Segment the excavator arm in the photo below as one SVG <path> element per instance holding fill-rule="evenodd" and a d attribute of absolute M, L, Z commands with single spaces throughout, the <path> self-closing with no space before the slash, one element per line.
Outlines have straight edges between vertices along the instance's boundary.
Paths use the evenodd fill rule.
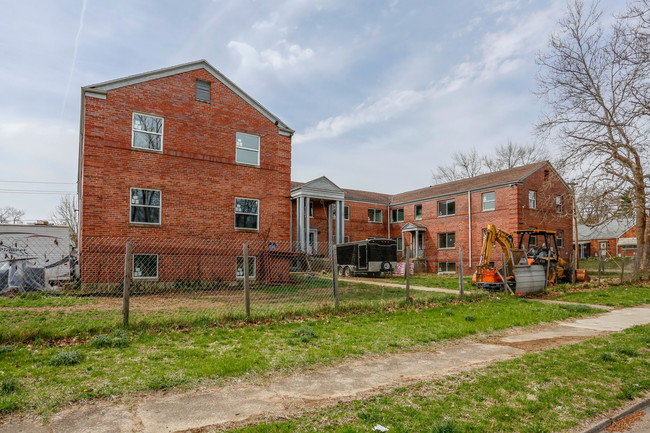
<path fill-rule="evenodd" d="M 487 228 L 484 236 L 480 260 L 473 280 L 477 281 L 481 281 L 482 272 L 488 269 L 492 256 L 494 245 L 498 243 L 501 247 L 506 259 L 506 263 L 508 264 L 508 275 L 503 277 L 507 278 L 513 275 L 513 267 L 514 263 L 512 254 L 513 242 L 512 234 L 503 230 L 499 229 L 494 225 L 490 224 Z"/>

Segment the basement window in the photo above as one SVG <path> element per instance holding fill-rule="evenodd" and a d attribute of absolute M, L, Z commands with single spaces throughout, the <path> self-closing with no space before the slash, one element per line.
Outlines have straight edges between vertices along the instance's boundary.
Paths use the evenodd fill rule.
<path fill-rule="evenodd" d="M 133 113 L 132 124 L 132 147 L 142 149 L 162 151 L 164 118 L 137 113 Z"/>
<path fill-rule="evenodd" d="M 438 265 L 438 273 L 455 273 L 456 271 L 456 263 L 454 262 L 439 262 Z"/>
<path fill-rule="evenodd" d="M 201 101 L 210 102 L 210 97 L 211 83 L 206 81 L 196 80 L 196 86 L 195 93 L 196 99 Z"/>
<path fill-rule="evenodd" d="M 238 256 L 236 259 L 236 279 L 244 279 L 244 260 L 243 256 Z M 249 256 L 248 258 L 249 266 L 248 270 L 249 274 L 249 278 L 255 278 L 256 266 L 256 256 Z"/>
<path fill-rule="evenodd" d="M 132 260 L 132 277 L 135 279 L 158 279 L 158 254 L 134 254 Z"/>

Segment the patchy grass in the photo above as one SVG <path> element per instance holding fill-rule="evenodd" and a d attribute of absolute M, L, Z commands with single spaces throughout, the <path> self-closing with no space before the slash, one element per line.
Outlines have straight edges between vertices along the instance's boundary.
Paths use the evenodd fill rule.
<path fill-rule="evenodd" d="M 371 431 L 374 425 L 381 424 L 396 433 L 416 432 L 459 433 L 502 432 L 546 433 L 566 430 L 605 411 L 620 407 L 629 400 L 644 394 L 650 389 L 650 325 L 631 329 L 624 332 L 537 354 L 528 354 L 520 358 L 494 364 L 485 368 L 434 381 L 425 381 L 365 399 L 340 404 L 332 408 L 319 410 L 302 417 L 286 421 L 266 423 L 228 431 L 242 433 L 267 433 L 312 432 L 351 433 Z M 626 354 L 614 348 L 625 348 Z"/>
<path fill-rule="evenodd" d="M 43 291 L 45 292 L 23 293 L 13 297 L 0 297 L 0 308 L 27 308 L 50 307 L 64 307 L 68 306 L 92 304 L 98 302 L 97 299 L 86 297 L 80 297 L 61 295 L 56 292 L 51 292 Z"/>
<path fill-rule="evenodd" d="M 650 285 L 641 286 L 623 285 L 603 288 L 586 289 L 575 291 L 568 291 L 565 293 L 554 293 L 547 297 L 549 299 L 580 303 L 618 307 L 629 307 L 644 304 L 650 304 Z"/>
<path fill-rule="evenodd" d="M 516 298 L 498 299 L 485 296 L 467 296 L 463 302 L 450 294 L 423 303 L 373 310 L 359 310 L 363 314 L 340 315 L 329 314 L 286 321 L 257 323 L 226 323 L 223 327 L 206 324 L 160 331 L 152 328 L 133 329 L 127 335 L 107 334 L 100 338 L 69 341 L 74 347 L 59 347 L 40 340 L 18 345 L 0 356 L 0 369 L 9 377 L 21 378 L 21 386 L 5 398 L 0 398 L 0 414 L 20 410 L 27 412 L 48 413 L 70 402 L 127 394 L 133 392 L 178 387 L 186 389 L 200 385 L 220 384 L 227 378 L 250 378 L 269 373 L 284 374 L 322 365 L 329 365 L 365 355 L 395 353 L 426 348 L 430 343 L 480 333 L 488 333 L 505 328 L 582 316 L 600 311 L 579 312 L 567 310 L 555 305 L 524 301 Z"/>

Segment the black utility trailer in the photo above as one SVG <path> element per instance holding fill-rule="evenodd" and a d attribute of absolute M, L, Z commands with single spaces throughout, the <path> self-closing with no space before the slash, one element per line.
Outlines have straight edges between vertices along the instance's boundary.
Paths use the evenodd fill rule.
<path fill-rule="evenodd" d="M 382 273 L 390 273 L 394 272 L 397 266 L 397 241 L 390 239 L 374 238 L 360 241 L 337 244 L 337 255 L 338 273 L 342 276 L 354 276 L 358 274 L 364 274 L 370 277 L 374 277 L 378 276 Z"/>

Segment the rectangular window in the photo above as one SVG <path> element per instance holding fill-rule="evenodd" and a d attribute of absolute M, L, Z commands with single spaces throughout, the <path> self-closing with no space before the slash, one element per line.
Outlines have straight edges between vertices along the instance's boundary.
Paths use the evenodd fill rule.
<path fill-rule="evenodd" d="M 155 224 L 161 224 L 161 190 L 144 189 L 130 188 L 130 223 Z"/>
<path fill-rule="evenodd" d="M 487 193 L 483 193 L 482 196 L 482 211 L 490 211 L 495 210 L 495 192 L 489 192 Z"/>
<path fill-rule="evenodd" d="M 536 191 L 530 190 L 529 193 L 529 208 L 532 209 L 536 209 Z"/>
<path fill-rule="evenodd" d="M 529 238 L 528 245 L 529 247 L 536 246 L 537 246 L 537 239 L 536 235 L 530 235 Z"/>
<path fill-rule="evenodd" d="M 423 205 L 419 204 L 414 206 L 414 215 L 415 215 L 414 219 L 417 220 L 422 220 L 423 215 L 422 206 Z"/>
<path fill-rule="evenodd" d="M 399 208 L 401 209 L 392 209 L 391 212 L 391 222 L 403 222 L 404 220 L 404 212 L 403 208 Z"/>
<path fill-rule="evenodd" d="M 438 216 L 444 216 L 455 215 L 455 199 L 450 199 L 448 200 L 439 201 L 438 203 Z"/>
<path fill-rule="evenodd" d="M 344 236 L 344 243 L 346 243 L 350 242 L 350 236 Z"/>
<path fill-rule="evenodd" d="M 561 196 L 556 196 L 556 212 L 558 213 L 562 213 L 563 211 L 563 197 Z"/>
<path fill-rule="evenodd" d="M 344 206 L 344 220 L 349 221 L 350 219 L 350 206 Z"/>
<path fill-rule="evenodd" d="M 237 132 L 236 135 L 236 162 L 238 163 L 259 166 L 260 164 L 260 136 Z"/>
<path fill-rule="evenodd" d="M 309 203 L 309 217 L 313 217 L 314 215 L 314 208 L 313 203 L 311 200 Z"/>
<path fill-rule="evenodd" d="M 438 265 L 438 273 L 455 273 L 456 271 L 456 263 L 454 262 L 439 262 Z"/>
<path fill-rule="evenodd" d="M 160 117 L 153 116 L 137 113 L 133 113 L 132 124 L 132 147 L 137 148 L 151 150 L 162 151 L 164 119 Z"/>
<path fill-rule="evenodd" d="M 210 102 L 210 97 L 211 83 L 206 81 L 196 80 L 196 89 L 195 93 L 196 99 L 207 102 Z"/>
<path fill-rule="evenodd" d="M 237 198 L 235 200 L 235 229 L 254 230 L 259 230 L 259 200 L 255 199 Z"/>
<path fill-rule="evenodd" d="M 236 278 L 240 279 L 244 279 L 244 261 L 243 256 L 237 256 L 236 261 Z M 255 278 L 256 266 L 256 256 L 248 256 L 248 263 L 249 267 L 248 270 L 249 274 L 249 278 Z"/>
<path fill-rule="evenodd" d="M 369 210 L 368 208 L 368 221 L 370 222 L 381 223 L 383 220 L 382 214 L 382 210 L 380 209 L 374 209 L 370 208 Z"/>
<path fill-rule="evenodd" d="M 556 236 L 556 241 L 557 247 L 558 249 L 563 248 L 563 239 L 564 235 L 563 230 L 558 230 Z"/>
<path fill-rule="evenodd" d="M 135 279 L 154 279 L 158 278 L 158 255 L 154 254 L 133 254 L 132 259 L 132 277 Z"/>
<path fill-rule="evenodd" d="M 448 233 L 439 233 L 438 236 L 438 248 L 441 249 L 451 249 L 455 248 L 455 232 L 452 232 Z"/>
<path fill-rule="evenodd" d="M 397 237 L 397 238 L 393 238 L 394 242 L 395 240 L 397 244 L 397 250 L 399 251 L 403 251 L 402 237 Z"/>

